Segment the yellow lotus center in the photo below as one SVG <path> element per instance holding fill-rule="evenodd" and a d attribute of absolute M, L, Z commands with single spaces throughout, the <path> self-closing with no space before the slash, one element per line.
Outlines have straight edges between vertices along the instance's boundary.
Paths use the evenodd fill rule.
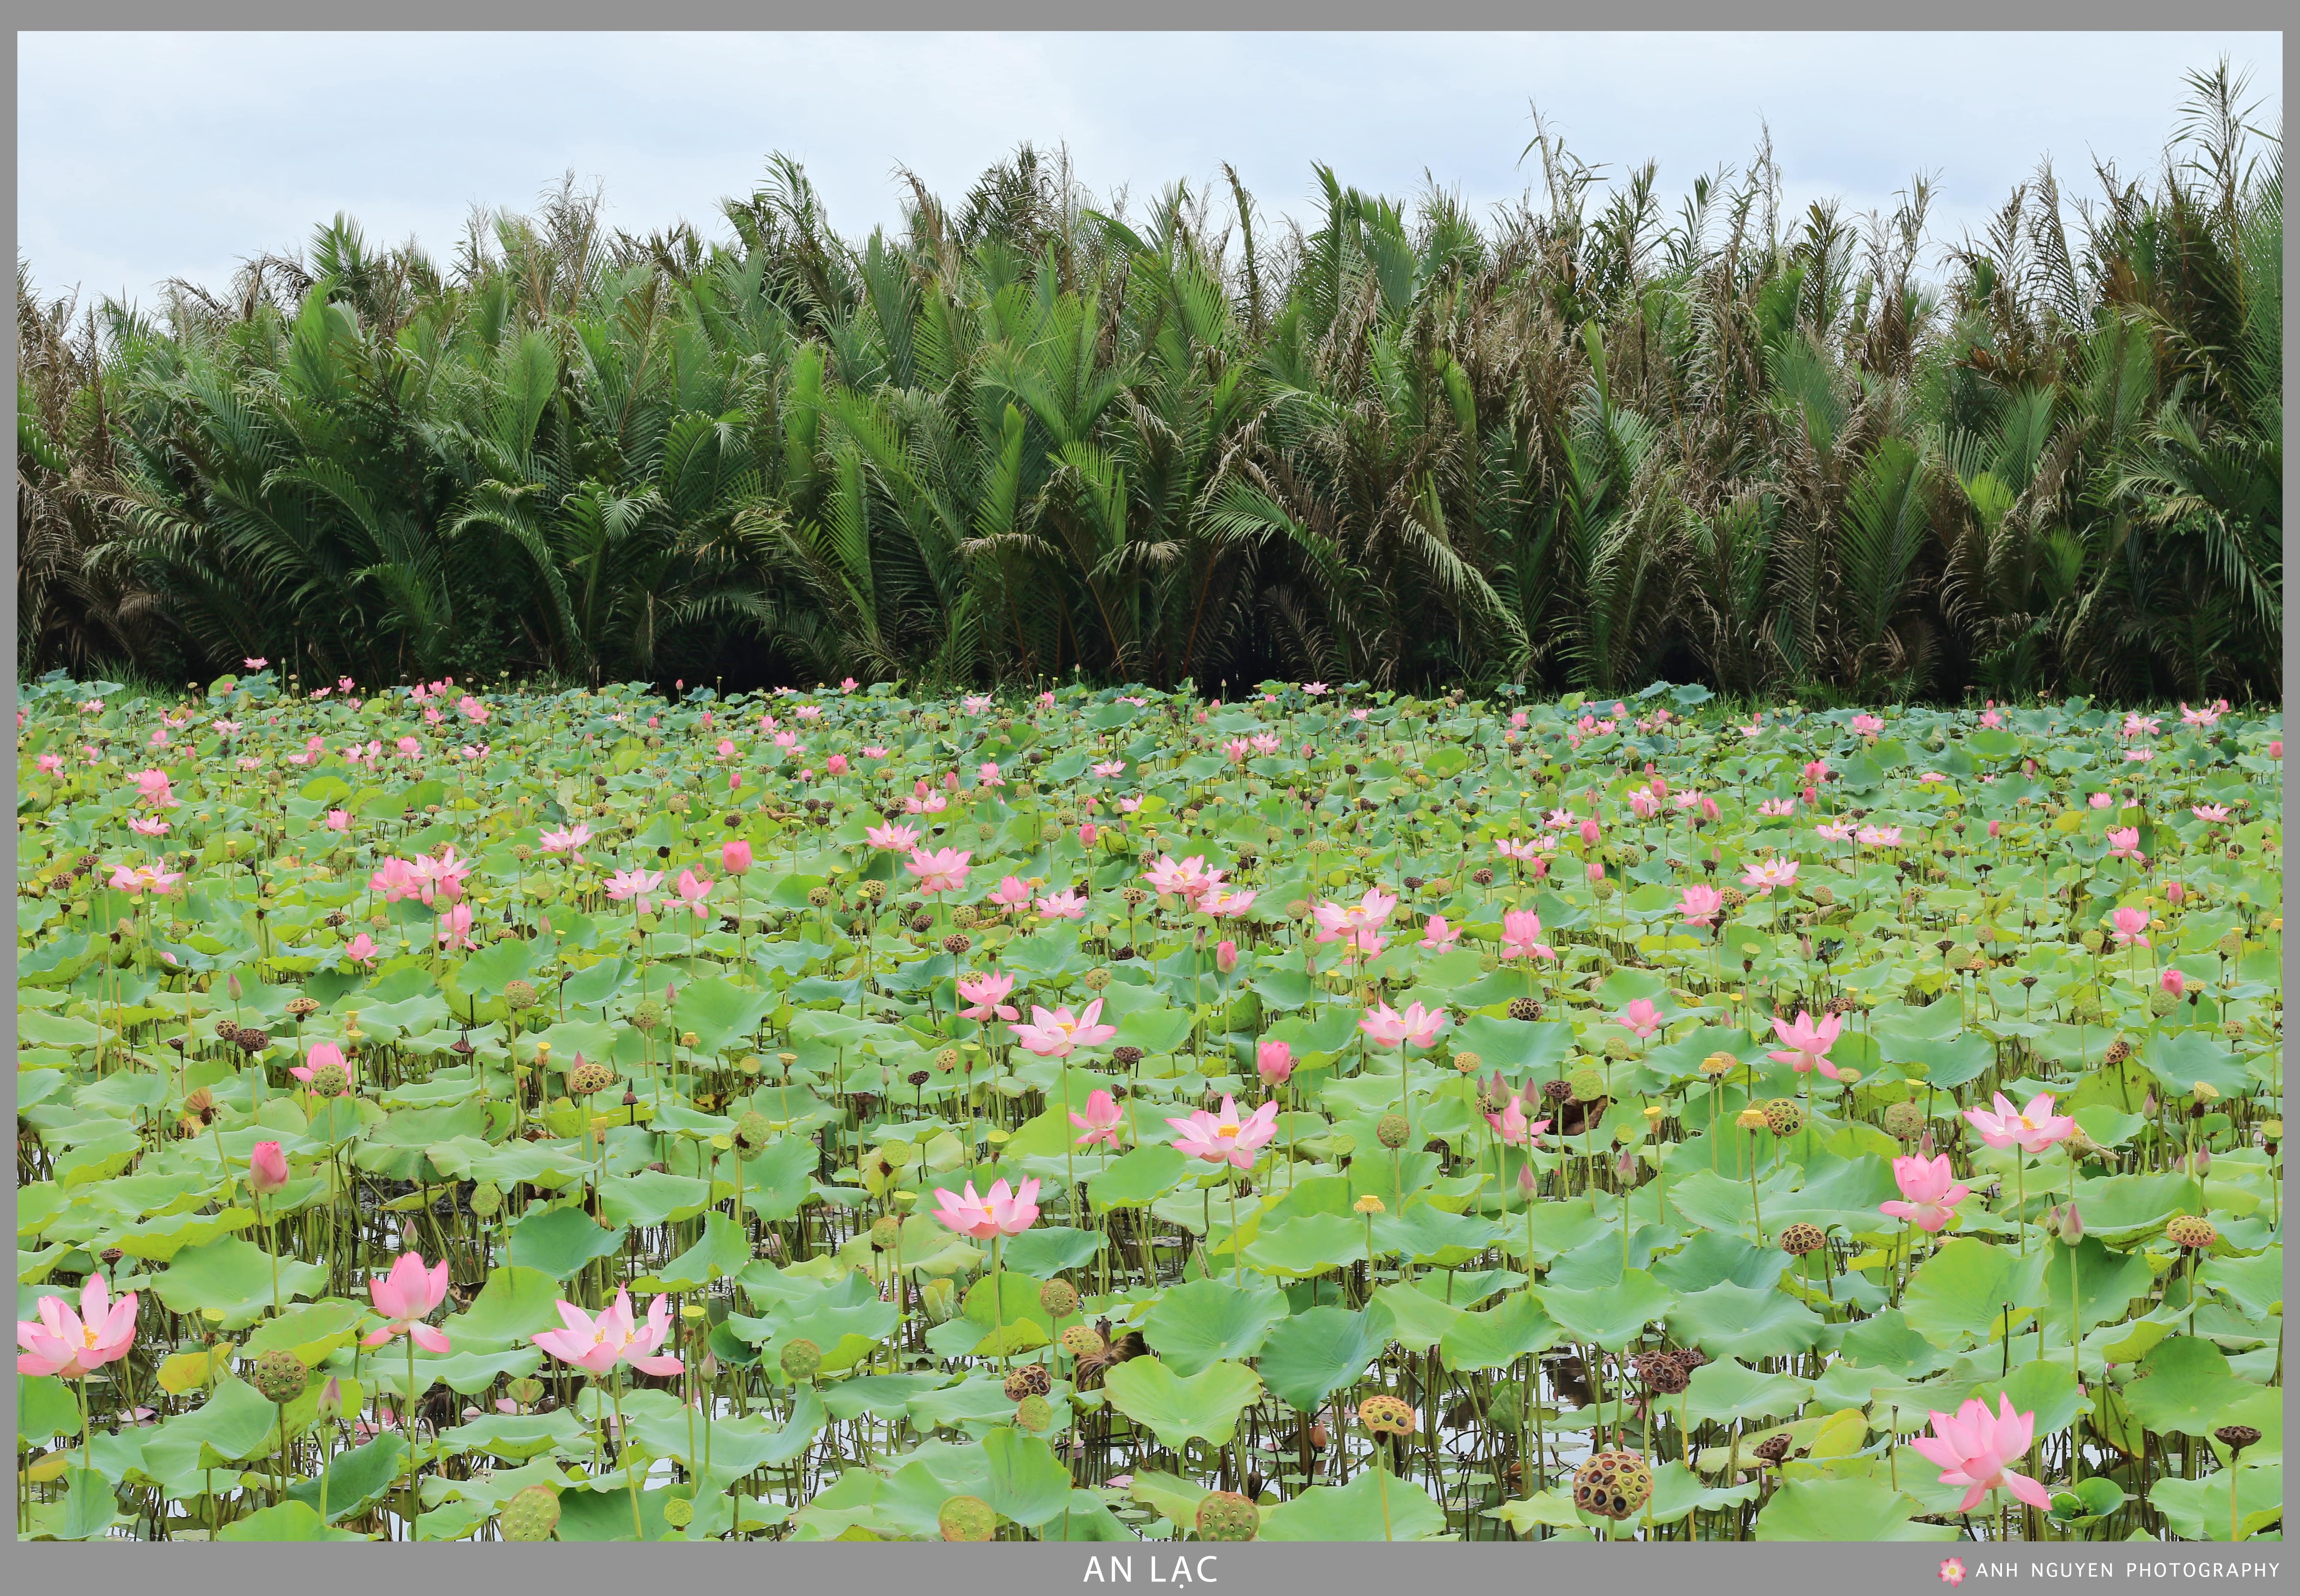
<path fill-rule="evenodd" d="M 1216 1136 L 1226 1138 L 1234 1138 L 1239 1134 L 1242 1125 L 1223 1125 L 1216 1127 Z"/>

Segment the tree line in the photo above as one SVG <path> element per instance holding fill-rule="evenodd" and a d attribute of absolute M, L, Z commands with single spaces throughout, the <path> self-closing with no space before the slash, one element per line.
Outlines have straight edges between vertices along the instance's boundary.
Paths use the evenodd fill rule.
<path fill-rule="evenodd" d="M 2281 143 L 2227 67 L 2196 77 L 2160 164 L 2138 178 L 2098 167 L 2080 198 L 2045 167 L 1975 236 L 1936 245 L 1921 180 L 1885 215 L 1785 207 L 1771 152 L 1696 180 L 1672 211 L 1650 162 L 1611 180 L 1542 130 L 1527 149 L 1528 193 L 1482 217 L 1436 188 L 1410 204 L 1352 188 L 1323 167 L 1307 221 L 1271 220 L 1230 171 L 1211 190 L 1177 182 L 1134 214 L 1027 146 L 950 203 L 910 177 L 902 227 L 842 238 L 801 168 L 779 157 L 714 230 L 617 231 L 571 178 L 531 213 L 477 215 L 449 260 L 373 244 L 340 215 L 298 257 L 255 256 L 224 289 L 172 281 L 154 309 L 44 295 L 19 260 L 19 668 L 185 680 L 262 656 L 307 678 L 813 681 L 901 679 L 922 688 L 1082 677 L 1163 684 L 1292 679 L 1621 690 L 1664 676 L 1735 693 L 1909 699 L 2079 692 L 2122 699 L 2280 698 Z"/>

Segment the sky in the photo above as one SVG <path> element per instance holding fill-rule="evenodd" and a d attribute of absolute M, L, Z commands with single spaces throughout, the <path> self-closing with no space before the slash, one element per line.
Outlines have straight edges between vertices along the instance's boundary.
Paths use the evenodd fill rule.
<path fill-rule="evenodd" d="M 1434 180 L 1480 210 L 1538 184 L 1532 108 L 1583 158 L 1617 174 L 1651 157 L 1671 196 L 1701 173 L 1745 163 L 1768 127 L 1790 206 L 1836 196 L 1851 213 L 1891 209 L 1915 173 L 1935 182 L 1934 238 L 1954 243 L 2049 156 L 2070 190 L 2088 190 L 2096 158 L 2138 174 L 2154 164 L 2175 123 L 2187 75 L 2229 55 L 2280 125 L 2280 45 L 2275 34 L 24 34 L 20 35 L 19 247 L 39 289 L 149 302 L 171 276 L 221 288 L 247 256 L 302 250 L 316 224 L 347 212 L 376 243 L 413 239 L 446 261 L 473 205 L 527 208 L 565 171 L 604 185 L 608 222 L 641 235 L 683 219 L 722 237 L 716 201 L 757 187 L 771 151 L 802 162 L 842 235 L 899 224 L 903 166 L 954 203 L 983 169 L 1023 142 L 1067 146 L 1079 179 L 1098 195 L 1129 189 L 1136 211 L 1175 179 L 1219 187 L 1229 161 L 1265 214 L 1310 215 L 1318 162 L 1359 188 L 1409 198 Z"/>

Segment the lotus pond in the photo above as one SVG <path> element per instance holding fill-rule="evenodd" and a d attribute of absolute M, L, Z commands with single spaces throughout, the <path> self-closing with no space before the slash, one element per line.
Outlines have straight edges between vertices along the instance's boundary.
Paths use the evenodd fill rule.
<path fill-rule="evenodd" d="M 53 679 L 26 688 L 19 726 L 19 1533 L 66 1539 L 2244 1539 L 2281 1536 L 2280 716 L 2219 708 L 1729 709 L 1696 687 L 1546 704 L 1271 683 L 1230 704 L 1129 689 L 910 701 L 884 688 L 744 696 L 300 685 L 251 669 L 177 698 Z"/>

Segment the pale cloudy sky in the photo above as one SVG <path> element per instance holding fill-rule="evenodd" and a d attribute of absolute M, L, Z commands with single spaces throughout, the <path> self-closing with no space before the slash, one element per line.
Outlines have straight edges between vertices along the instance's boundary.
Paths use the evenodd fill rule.
<path fill-rule="evenodd" d="M 1854 211 L 1887 207 L 1918 171 L 1937 179 L 1936 237 L 1954 239 L 2049 155 L 2079 192 L 2098 156 L 2130 171 L 2152 164 L 2173 126 L 2186 74 L 2229 55 L 2280 121 L 2280 45 L 2275 34 L 1911 35 L 1022 34 L 1003 35 L 399 34 L 112 35 L 20 35 L 20 247 L 40 288 L 148 300 L 171 275 L 221 285 L 244 256 L 303 247 L 316 222 L 347 211 L 378 240 L 417 239 L 444 260 L 473 203 L 525 207 L 565 170 L 604 183 L 612 223 L 641 233 L 685 217 L 717 235 L 716 199 L 754 188 L 771 150 L 801 159 L 846 235 L 898 221 L 898 164 L 950 198 L 1020 141 L 1068 145 L 1081 180 L 1101 194 L 1124 185 L 1141 201 L 1179 177 L 1207 184 L 1231 161 L 1264 211 L 1306 215 L 1320 160 L 1356 187 L 1410 197 L 1432 177 L 1480 207 L 1515 196 L 1538 175 L 1521 162 L 1536 104 L 1582 157 L 1617 171 L 1653 156 L 1671 196 L 1701 172 L 1745 161 L 1768 123 L 1792 204 L 1836 194 Z"/>

